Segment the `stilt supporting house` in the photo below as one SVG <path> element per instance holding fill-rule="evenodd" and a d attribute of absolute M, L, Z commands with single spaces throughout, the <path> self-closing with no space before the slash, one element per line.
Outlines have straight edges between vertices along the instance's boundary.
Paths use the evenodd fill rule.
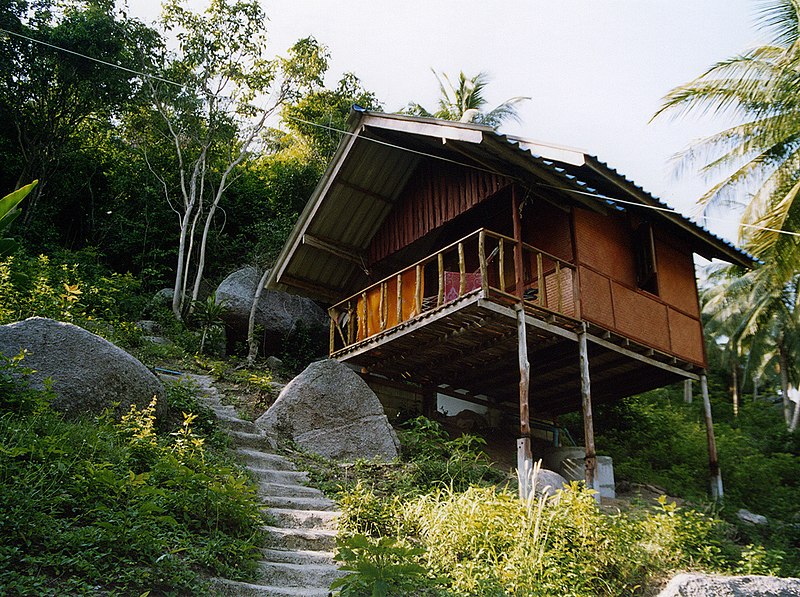
<path fill-rule="evenodd" d="M 533 466 L 531 443 L 531 436 L 529 402 L 530 372 L 530 364 L 528 358 L 526 325 L 524 308 L 520 305 L 517 309 L 518 331 L 518 350 L 520 375 L 519 390 L 520 422 L 520 436 L 517 442 L 517 453 L 519 488 L 521 498 L 526 499 L 532 490 L 530 476 Z"/>
<path fill-rule="evenodd" d="M 711 490 L 711 497 L 715 500 L 721 500 L 724 496 L 722 478 L 717 455 L 711 408 L 708 391 L 707 375 L 703 372 L 700 376 L 701 393 L 702 393 L 709 457 L 709 463 Z"/>
<path fill-rule="evenodd" d="M 693 398 L 693 388 L 691 379 L 685 379 L 684 382 L 684 402 L 691 405 Z"/>
<path fill-rule="evenodd" d="M 585 480 L 587 488 L 595 489 L 596 467 L 597 463 L 595 445 L 590 384 L 588 344 L 585 326 L 578 336 L 579 342 L 579 352 L 581 383 L 582 412 L 583 416 L 585 441 Z M 599 501 L 599 492 L 595 497 Z"/>

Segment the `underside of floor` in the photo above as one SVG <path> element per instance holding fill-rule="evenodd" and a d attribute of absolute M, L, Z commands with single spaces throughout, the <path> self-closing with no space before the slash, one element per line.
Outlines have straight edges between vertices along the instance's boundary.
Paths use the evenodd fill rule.
<path fill-rule="evenodd" d="M 485 299 L 477 292 L 334 353 L 331 357 L 358 368 L 365 374 L 410 383 L 423 388 L 445 388 L 511 409 L 518 405 L 520 372 L 517 315 L 514 306 Z M 531 415 L 539 417 L 555 416 L 580 409 L 581 399 L 578 334 L 584 330 L 584 323 L 526 307 L 526 330 L 528 359 L 531 367 L 529 400 Z M 685 379 L 696 379 L 701 370 L 697 366 L 613 335 L 603 329 L 587 326 L 587 333 L 592 402 L 596 403 L 615 400 Z"/>

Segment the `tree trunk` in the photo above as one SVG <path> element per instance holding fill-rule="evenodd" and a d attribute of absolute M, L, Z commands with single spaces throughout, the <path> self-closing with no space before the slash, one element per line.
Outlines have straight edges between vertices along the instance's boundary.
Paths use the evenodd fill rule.
<path fill-rule="evenodd" d="M 792 417 L 791 414 L 791 402 L 788 393 L 789 389 L 788 372 L 788 355 L 786 354 L 782 339 L 778 343 L 778 351 L 780 371 L 780 376 L 784 414 L 785 422 L 788 428 L 791 424 Z"/>
<path fill-rule="evenodd" d="M 258 352 L 258 342 L 254 339 L 255 324 L 255 320 L 258 304 L 270 272 L 267 268 L 260 279 L 254 295 L 249 317 L 247 339 L 249 348 L 247 360 L 248 366 L 253 366 Z"/>
<path fill-rule="evenodd" d="M 735 360 L 732 365 L 732 388 L 731 386 L 733 409 L 733 413 L 735 417 L 739 415 L 739 398 L 740 400 L 739 391 L 738 366 Z"/>
<path fill-rule="evenodd" d="M 794 432 L 798 426 L 798 422 L 800 419 L 800 401 L 794 405 L 794 409 L 792 417 L 788 429 L 790 432 Z"/>

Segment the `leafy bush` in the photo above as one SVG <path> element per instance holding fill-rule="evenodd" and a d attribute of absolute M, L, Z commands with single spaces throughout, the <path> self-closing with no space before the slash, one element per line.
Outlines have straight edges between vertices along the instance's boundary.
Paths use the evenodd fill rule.
<path fill-rule="evenodd" d="M 15 364 L 2 367 L 3 405 L 34 405 L 29 408 L 0 408 L 0 585 L 5 593 L 26 595 L 103 593 L 120 594 L 183 592 L 203 592 L 199 572 L 244 579 L 253 571 L 261 519 L 255 488 L 245 473 L 232 465 L 204 442 L 199 430 L 194 428 L 201 418 L 188 413 L 177 430 L 159 436 L 154 407 L 133 408 L 119 421 L 67 421 L 44 405 L 43 399 L 18 381 L 21 373 Z"/>

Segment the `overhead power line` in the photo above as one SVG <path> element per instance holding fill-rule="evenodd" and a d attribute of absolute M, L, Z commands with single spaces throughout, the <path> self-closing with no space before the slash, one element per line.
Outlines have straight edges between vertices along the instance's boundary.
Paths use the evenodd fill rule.
<path fill-rule="evenodd" d="M 149 78 L 180 87 L 181 89 L 186 87 L 181 84 L 156 75 L 139 71 L 117 64 L 100 59 L 40 40 L 25 35 L 0 28 L 1 33 L 30 41 L 50 48 L 95 62 L 103 65 L 122 70 L 129 73 L 144 77 Z"/>
<path fill-rule="evenodd" d="M 59 46 L 18 33 L 0 28 L 0 33 L 17 37 L 63 52 L 136 75 L 156 80 L 185 89 L 185 85 L 159 76 L 132 69 Z M 605 203 L 610 202 L 637 207 L 637 208 L 669 213 L 685 218 L 683 214 L 673 208 L 649 205 L 621 199 L 594 192 L 536 182 L 537 186 L 542 186 L 565 192 L 591 197 Z M 362 137 L 367 141 L 406 152 L 458 165 L 480 171 L 509 176 L 505 173 L 452 159 L 447 157 L 405 147 L 384 141 L 367 137 Z M 703 220 L 738 226 L 744 228 L 762 230 L 796 237 L 800 237 L 800 233 L 732 220 L 707 216 L 703 216 Z M 345 135 L 356 136 L 357 133 L 290 116 L 285 116 L 289 119 L 318 128 L 336 132 Z"/>

